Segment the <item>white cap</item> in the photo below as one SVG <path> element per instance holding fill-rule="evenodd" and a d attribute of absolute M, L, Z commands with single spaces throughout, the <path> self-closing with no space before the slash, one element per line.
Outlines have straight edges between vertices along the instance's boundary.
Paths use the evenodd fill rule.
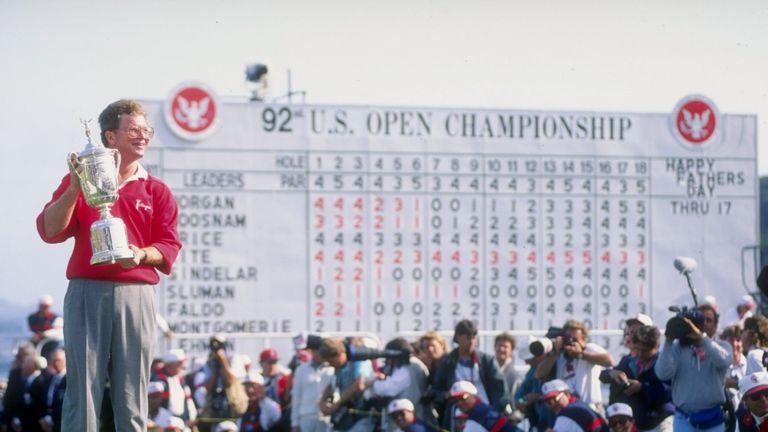
<path fill-rule="evenodd" d="M 564 391 L 572 392 L 567 383 L 559 379 L 554 379 L 543 384 L 542 389 L 542 394 L 541 399 L 547 399 L 556 396 L 560 393 Z"/>
<path fill-rule="evenodd" d="M 410 400 L 406 399 L 395 399 L 388 404 L 387 411 L 389 414 L 401 411 L 414 411 L 415 409 L 413 404 Z"/>
<path fill-rule="evenodd" d="M 165 388 L 163 382 L 153 381 L 148 384 L 147 389 L 147 394 L 149 395 L 157 393 L 161 393 L 165 391 Z"/>
<path fill-rule="evenodd" d="M 742 398 L 750 394 L 764 389 L 768 389 L 768 372 L 758 372 L 751 374 L 744 377 L 739 381 L 739 390 L 742 396 Z"/>
<path fill-rule="evenodd" d="M 705 296 L 703 302 L 700 304 L 704 305 L 708 305 L 710 306 L 716 311 L 718 310 L 718 306 L 717 301 L 715 297 L 711 295 L 707 295 L 709 296 Z"/>
<path fill-rule="evenodd" d="M 738 304 L 740 306 L 748 306 L 751 308 L 755 306 L 756 306 L 755 300 L 754 300 L 753 296 L 747 294 L 743 296 L 742 296 Z"/>
<path fill-rule="evenodd" d="M 165 353 L 162 359 L 164 363 L 182 362 L 186 360 L 186 356 L 183 349 L 172 349 Z"/>
<path fill-rule="evenodd" d="M 53 300 L 52 296 L 48 295 L 44 295 L 39 298 L 39 302 L 37 302 L 41 305 L 45 305 L 50 306 L 53 304 Z"/>
<path fill-rule="evenodd" d="M 468 381 L 456 381 L 450 389 L 449 394 L 450 397 L 459 397 L 465 394 L 469 394 L 475 396 L 478 394 L 478 391 L 474 384 Z"/>
<path fill-rule="evenodd" d="M 217 432 L 237 432 L 237 426 L 234 422 L 230 421 L 225 421 L 218 424 L 215 430 Z"/>
<path fill-rule="evenodd" d="M 653 322 L 651 317 L 647 315 L 642 313 L 638 313 L 635 317 L 627 319 L 626 322 L 627 325 L 631 325 L 633 323 L 637 322 L 643 325 L 644 326 L 653 326 Z"/>
<path fill-rule="evenodd" d="M 248 371 L 243 382 L 246 384 L 254 384 L 263 385 L 264 383 L 264 379 L 262 375 L 258 372 L 251 370 L 249 371 Z"/>
<path fill-rule="evenodd" d="M 186 426 L 184 422 L 181 418 L 175 416 L 171 416 L 168 421 L 168 427 L 183 430 L 187 427 Z"/>
<path fill-rule="evenodd" d="M 609 418 L 616 416 L 625 416 L 633 419 L 633 412 L 632 408 L 628 405 L 624 403 L 615 403 L 607 407 L 606 412 L 606 416 Z"/>

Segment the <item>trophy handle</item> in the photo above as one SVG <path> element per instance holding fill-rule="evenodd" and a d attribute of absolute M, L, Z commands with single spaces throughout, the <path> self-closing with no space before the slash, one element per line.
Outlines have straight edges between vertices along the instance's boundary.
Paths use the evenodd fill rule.
<path fill-rule="evenodd" d="M 79 171 L 77 166 L 75 165 L 75 161 L 77 161 L 79 166 L 79 159 L 77 154 L 75 153 L 70 153 L 68 156 L 67 161 L 70 171 L 71 172 L 76 174 L 82 185 L 85 180 L 83 176 Z"/>

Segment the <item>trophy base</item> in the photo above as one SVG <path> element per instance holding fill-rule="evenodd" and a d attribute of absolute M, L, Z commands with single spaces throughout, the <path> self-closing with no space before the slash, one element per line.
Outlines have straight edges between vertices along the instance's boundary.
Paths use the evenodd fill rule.
<path fill-rule="evenodd" d="M 112 263 L 126 259 L 133 259 L 135 253 L 130 249 L 122 250 L 104 251 L 93 255 L 90 261 L 90 265 L 95 265 L 108 263 Z"/>
<path fill-rule="evenodd" d="M 91 227 L 91 239 L 93 254 L 89 264 L 94 265 L 109 263 L 114 263 L 121 260 L 129 259 L 133 259 L 134 255 L 133 251 L 129 246 L 125 224 L 120 218 L 110 217 L 106 211 L 105 213 L 107 217 L 94 222 Z"/>

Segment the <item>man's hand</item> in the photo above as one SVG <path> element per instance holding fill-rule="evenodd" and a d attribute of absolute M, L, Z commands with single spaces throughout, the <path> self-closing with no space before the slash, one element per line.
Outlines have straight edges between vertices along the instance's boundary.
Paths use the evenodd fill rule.
<path fill-rule="evenodd" d="M 688 318 L 683 318 L 684 322 L 688 325 L 689 329 L 689 333 L 687 335 L 688 339 L 694 344 L 697 345 L 701 342 L 703 335 L 702 331 Z"/>
<path fill-rule="evenodd" d="M 638 380 L 630 379 L 626 381 L 631 385 L 624 390 L 624 394 L 629 396 L 637 393 L 641 391 L 642 389 L 642 385 Z"/>
<path fill-rule="evenodd" d="M 117 261 L 122 267 L 127 269 L 136 267 L 146 260 L 147 256 L 147 252 L 139 248 L 134 245 L 129 245 L 129 247 L 134 253 L 133 257 L 120 260 Z"/>
<path fill-rule="evenodd" d="M 623 371 L 614 369 L 609 372 L 609 374 L 610 378 L 618 384 L 620 384 L 624 382 L 628 379 L 626 374 Z"/>

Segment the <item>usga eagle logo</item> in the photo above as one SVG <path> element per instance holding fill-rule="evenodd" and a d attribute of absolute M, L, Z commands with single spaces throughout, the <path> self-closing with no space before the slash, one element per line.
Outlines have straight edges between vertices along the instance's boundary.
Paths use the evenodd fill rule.
<path fill-rule="evenodd" d="M 166 122 L 171 130 L 182 139 L 197 141 L 210 136 L 218 126 L 220 118 L 220 106 L 217 95 L 209 88 L 203 84 L 194 82 L 186 82 L 174 89 L 166 101 L 164 112 Z"/>
<path fill-rule="evenodd" d="M 673 133 L 682 144 L 690 148 L 701 148 L 711 143 L 716 140 L 722 127 L 720 114 L 715 105 L 712 101 L 704 96 L 698 95 L 692 95 L 681 100 L 676 106 L 672 114 L 670 121 L 670 127 Z"/>

